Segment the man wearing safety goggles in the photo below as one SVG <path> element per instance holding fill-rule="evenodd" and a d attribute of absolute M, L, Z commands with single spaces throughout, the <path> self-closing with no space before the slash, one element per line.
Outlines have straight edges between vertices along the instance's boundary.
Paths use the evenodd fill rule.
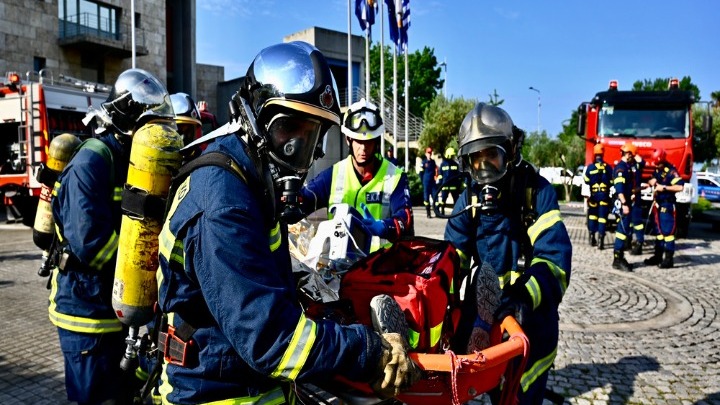
<path fill-rule="evenodd" d="M 322 172 L 302 189 L 302 209 L 306 214 L 340 203 L 347 203 L 362 212 L 365 218 L 364 223 L 373 236 L 371 250 L 377 250 L 385 239 L 392 242 L 404 235 L 413 235 L 412 207 L 407 176 L 401 169 L 386 159 L 380 157 L 380 136 L 385 132 L 379 109 L 370 102 L 362 99 L 350 106 L 343 116 L 341 131 L 345 134 L 350 153 L 348 157 Z"/>

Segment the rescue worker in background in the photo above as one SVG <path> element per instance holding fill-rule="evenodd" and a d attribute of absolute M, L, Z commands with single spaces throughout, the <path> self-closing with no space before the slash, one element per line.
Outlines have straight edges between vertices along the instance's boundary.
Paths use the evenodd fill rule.
<path fill-rule="evenodd" d="M 176 117 L 175 120 L 179 134 L 182 135 L 184 145 L 188 145 L 189 143 L 202 136 L 202 123 L 200 119 L 200 113 L 193 99 L 187 93 L 173 93 L 170 97 Z"/>
<path fill-rule="evenodd" d="M 107 100 L 99 110 L 90 110 L 84 122 L 92 126 L 100 137 L 99 141 L 79 149 L 57 180 L 53 194 L 52 207 L 56 228 L 57 258 L 49 301 L 49 318 L 58 329 L 60 345 L 65 361 L 65 380 L 68 399 L 83 404 L 98 404 L 112 399 L 122 403 L 130 399 L 122 397 L 133 393 L 121 384 L 124 378 L 120 369 L 120 362 L 124 352 L 126 331 L 114 312 L 111 303 L 112 288 L 121 220 L 121 192 L 127 177 L 131 144 L 134 131 L 148 122 L 159 119 L 173 121 L 174 114 L 168 93 L 163 84 L 151 74 L 141 69 L 129 69 L 120 74 Z"/>
<path fill-rule="evenodd" d="M 654 187 L 654 193 L 653 210 L 655 222 L 657 239 L 655 243 L 654 255 L 644 260 L 646 265 L 657 265 L 661 268 L 672 268 L 674 264 L 673 259 L 675 248 L 675 207 L 676 193 L 682 191 L 684 187 L 684 182 L 675 167 L 667 161 L 667 153 L 663 148 L 654 149 L 651 162 L 655 165 L 653 176 L 649 181 L 649 186 Z"/>
<path fill-rule="evenodd" d="M 632 237 L 631 216 L 631 206 L 635 197 L 634 190 L 639 188 L 639 176 L 636 176 L 637 168 L 637 164 L 635 157 L 638 148 L 629 141 L 621 147 L 622 156 L 620 162 L 614 167 L 614 178 L 613 182 L 615 190 L 615 210 L 618 216 L 618 223 L 615 233 L 615 237 L 612 267 L 624 271 L 632 271 L 632 267 L 627 261 L 624 256 L 624 251 L 627 245 L 626 241 Z"/>
<path fill-rule="evenodd" d="M 433 150 L 430 146 L 425 149 L 425 158 L 423 158 L 419 174 L 422 182 L 423 190 L 423 203 L 426 209 L 428 219 L 432 217 L 431 212 L 431 198 L 435 199 L 435 188 L 437 172 L 437 165 L 435 161 L 432 157 Z M 437 204 L 438 202 L 433 200 L 432 203 Z"/>
<path fill-rule="evenodd" d="M 472 181 L 459 197 L 453 211 L 457 216 L 448 219 L 445 231 L 445 239 L 453 243 L 461 257 L 461 273 L 455 284 L 460 285 L 465 277 L 470 275 L 471 265 L 479 267 L 484 263 L 490 264 L 497 273 L 503 294 L 496 315 L 498 321 L 511 314 L 517 318 L 530 341 L 529 359 L 522 376 L 519 397 L 519 404 L 542 404 L 549 370 L 556 356 L 559 331 L 558 307 L 570 280 L 572 248 L 569 236 L 560 214 L 556 193 L 551 185 L 527 162 L 516 156 L 520 151 L 514 140 L 521 140 L 520 131 L 514 131 L 512 120 L 502 108 L 479 102 L 466 116 L 461 125 L 458 137 L 461 170 L 469 174 Z M 472 316 L 462 315 L 453 346 L 460 349 L 468 337 L 477 313 L 473 288 L 467 288 L 463 301 Z M 525 257 L 523 266 L 517 264 L 521 255 Z M 469 204 L 475 207 L 461 213 Z M 467 285 L 476 285 L 474 279 Z"/>
<path fill-rule="evenodd" d="M 634 157 L 631 168 L 634 178 L 633 188 L 631 189 L 632 195 L 632 199 L 630 219 L 630 227 L 633 231 L 635 239 L 631 244 L 631 255 L 641 255 L 644 241 L 645 231 L 644 226 L 647 219 L 647 209 L 643 209 L 641 194 L 642 189 L 648 187 L 642 185 L 642 172 L 646 163 L 637 152 L 637 146 L 633 153 Z"/>
<path fill-rule="evenodd" d="M 594 155 L 594 162 L 589 165 L 585 170 L 584 179 L 585 183 L 590 187 L 590 196 L 588 199 L 587 223 L 589 234 L 590 245 L 594 246 L 598 245 L 598 239 L 596 239 L 596 232 L 598 233 L 599 243 L 599 250 L 604 249 L 605 236 L 607 219 L 610 211 L 610 189 L 612 182 L 612 166 L 605 162 L 603 158 L 604 152 L 604 146 L 601 144 L 596 144 L 593 149 Z"/>
<path fill-rule="evenodd" d="M 380 158 L 380 137 L 384 132 L 384 126 L 378 107 L 363 98 L 350 106 L 343 116 L 341 128 L 350 152 L 348 157 L 323 171 L 306 185 L 301 192 L 301 207 L 306 216 L 321 208 L 326 208 L 338 203 L 346 203 L 355 208 L 366 217 L 364 223 L 373 236 L 393 242 L 402 236 L 413 235 L 414 231 L 413 215 L 407 176 L 402 170 L 388 160 Z M 377 250 L 382 244 L 382 240 L 374 240 L 371 246 L 371 251 Z"/>
<path fill-rule="evenodd" d="M 441 195 L 439 202 L 440 209 L 443 215 L 445 214 L 445 205 L 447 204 L 448 196 L 452 196 L 453 204 L 457 202 L 459 195 L 462 190 L 463 183 L 461 178 L 456 178 L 459 173 L 459 165 L 455 158 L 456 154 L 454 148 L 448 147 L 445 152 L 443 159 L 439 167 L 438 180 L 437 178 L 438 185 L 442 187 L 440 191 Z M 455 180 L 449 180 L 455 178 Z"/>
<path fill-rule="evenodd" d="M 391 147 L 389 147 L 386 152 L 385 159 L 396 166 L 399 167 L 399 165 L 398 161 L 394 156 L 393 148 Z"/>
<path fill-rule="evenodd" d="M 418 369 L 406 353 L 407 342 L 397 334 L 379 334 L 362 325 L 342 326 L 332 321 L 307 319 L 299 305 L 288 247 L 286 222 L 297 221 L 295 199 L 283 198 L 296 195 L 311 164 L 322 153 L 323 137 L 331 127 L 340 123 L 337 92 L 327 60 L 316 48 L 304 42 L 290 42 L 266 47 L 254 59 L 230 103 L 232 122 L 225 127 L 226 135 L 216 138 L 203 153 L 220 152 L 226 155 L 228 167 L 204 166 L 196 169 L 178 186 L 160 237 L 159 304 L 170 326 L 166 333 L 174 338 L 167 356 L 173 357 L 173 347 L 186 356 L 184 365 L 165 362 L 160 391 L 164 402 L 188 404 L 208 403 L 279 404 L 285 402 L 282 387 L 294 382 L 327 381 L 328 377 L 338 375 L 357 381 L 369 381 L 379 395 L 387 398 L 418 379 Z"/>

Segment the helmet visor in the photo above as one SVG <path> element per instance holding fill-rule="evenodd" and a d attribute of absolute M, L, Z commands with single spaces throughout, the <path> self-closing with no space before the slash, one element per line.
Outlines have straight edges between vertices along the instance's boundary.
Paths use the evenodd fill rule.
<path fill-rule="evenodd" d="M 267 132 L 271 143 L 270 148 L 270 156 L 279 163 L 287 168 L 295 171 L 299 173 L 306 173 L 313 161 L 316 147 L 322 133 L 322 125 L 320 121 L 304 117 L 281 114 L 277 114 L 267 126 Z"/>
<path fill-rule="evenodd" d="M 278 52 L 272 48 L 265 49 L 257 56 L 253 63 L 253 69 L 256 81 L 262 84 L 260 88 L 253 90 L 256 95 L 252 98 L 255 100 L 254 110 L 259 111 L 263 105 L 269 98 L 282 97 L 286 94 L 300 94 L 309 92 L 315 87 L 316 83 L 315 67 L 307 49 L 300 46 L 285 47 L 282 52 Z"/>
<path fill-rule="evenodd" d="M 372 131 L 380 127 L 382 123 L 377 111 L 366 108 L 362 108 L 347 115 L 347 116 L 343 125 L 354 132 L 367 132 Z"/>
<path fill-rule="evenodd" d="M 504 176 L 507 170 L 507 155 L 505 149 L 499 145 L 486 145 L 485 147 L 478 149 L 463 157 L 465 161 L 465 165 L 474 180 L 481 184 L 490 184 L 498 180 Z"/>

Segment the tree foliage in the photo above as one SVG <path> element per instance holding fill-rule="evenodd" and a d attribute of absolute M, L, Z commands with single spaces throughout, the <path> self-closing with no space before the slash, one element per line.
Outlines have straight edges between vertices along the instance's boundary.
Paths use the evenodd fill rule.
<path fill-rule="evenodd" d="M 489 95 L 489 104 L 495 106 L 499 106 L 503 104 L 505 100 L 503 99 L 499 99 L 499 96 L 496 89 L 494 89 L 492 94 Z"/>
<path fill-rule="evenodd" d="M 422 118 L 424 112 L 436 97 L 444 84 L 444 80 L 440 79 L 441 70 L 432 48 L 425 47 L 408 55 L 408 60 L 410 84 L 409 93 L 409 109 L 412 114 Z M 370 50 L 370 68 L 371 96 L 374 100 L 379 100 L 378 94 L 380 85 L 380 43 L 374 43 Z M 384 92 L 387 97 L 392 98 L 393 90 L 393 55 L 391 46 L 385 46 L 384 59 Z M 404 103 L 405 63 L 404 55 L 398 53 L 397 60 L 397 91 L 398 103 Z"/>
<path fill-rule="evenodd" d="M 448 147 L 453 146 L 457 151 L 457 137 L 460 126 L 464 118 L 477 102 L 477 100 L 460 98 L 452 98 L 448 99 L 439 94 L 430 104 L 423 116 L 425 125 L 419 139 L 420 151 L 429 146 L 438 151 L 443 151 Z"/>
<path fill-rule="evenodd" d="M 648 79 L 640 80 L 634 82 L 632 90 L 637 91 L 664 91 L 668 90 L 670 78 L 657 78 L 653 80 Z M 690 76 L 684 76 L 679 82 L 679 90 L 691 91 L 694 95 L 696 100 L 700 100 L 700 90 L 696 85 L 692 83 Z"/>

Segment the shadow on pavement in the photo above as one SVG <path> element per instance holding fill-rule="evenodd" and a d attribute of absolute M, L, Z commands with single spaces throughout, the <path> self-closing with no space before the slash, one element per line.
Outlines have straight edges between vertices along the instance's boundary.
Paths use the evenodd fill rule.
<path fill-rule="evenodd" d="M 641 373 L 651 371 L 658 371 L 660 367 L 659 363 L 654 357 L 642 356 L 631 356 L 620 359 L 616 364 L 571 364 L 562 369 L 550 371 L 550 378 L 548 384 L 548 389 L 567 398 L 578 396 L 609 384 L 610 390 L 606 404 L 625 404 L 633 395 L 633 388 L 636 376 Z M 564 382 L 571 385 L 571 389 L 562 393 L 554 382 Z"/>
<path fill-rule="evenodd" d="M 711 394 L 699 401 L 694 403 L 694 405 L 707 405 L 720 404 L 720 392 L 716 393 Z"/>
<path fill-rule="evenodd" d="M 5 404 L 25 404 L 50 403 L 59 405 L 70 404 L 66 397 L 64 383 L 64 378 L 62 373 L 58 373 L 38 371 L 38 367 L 26 367 L 29 365 L 19 365 L 8 361 L 7 357 L 0 355 L 0 390 L 0 403 Z"/>

